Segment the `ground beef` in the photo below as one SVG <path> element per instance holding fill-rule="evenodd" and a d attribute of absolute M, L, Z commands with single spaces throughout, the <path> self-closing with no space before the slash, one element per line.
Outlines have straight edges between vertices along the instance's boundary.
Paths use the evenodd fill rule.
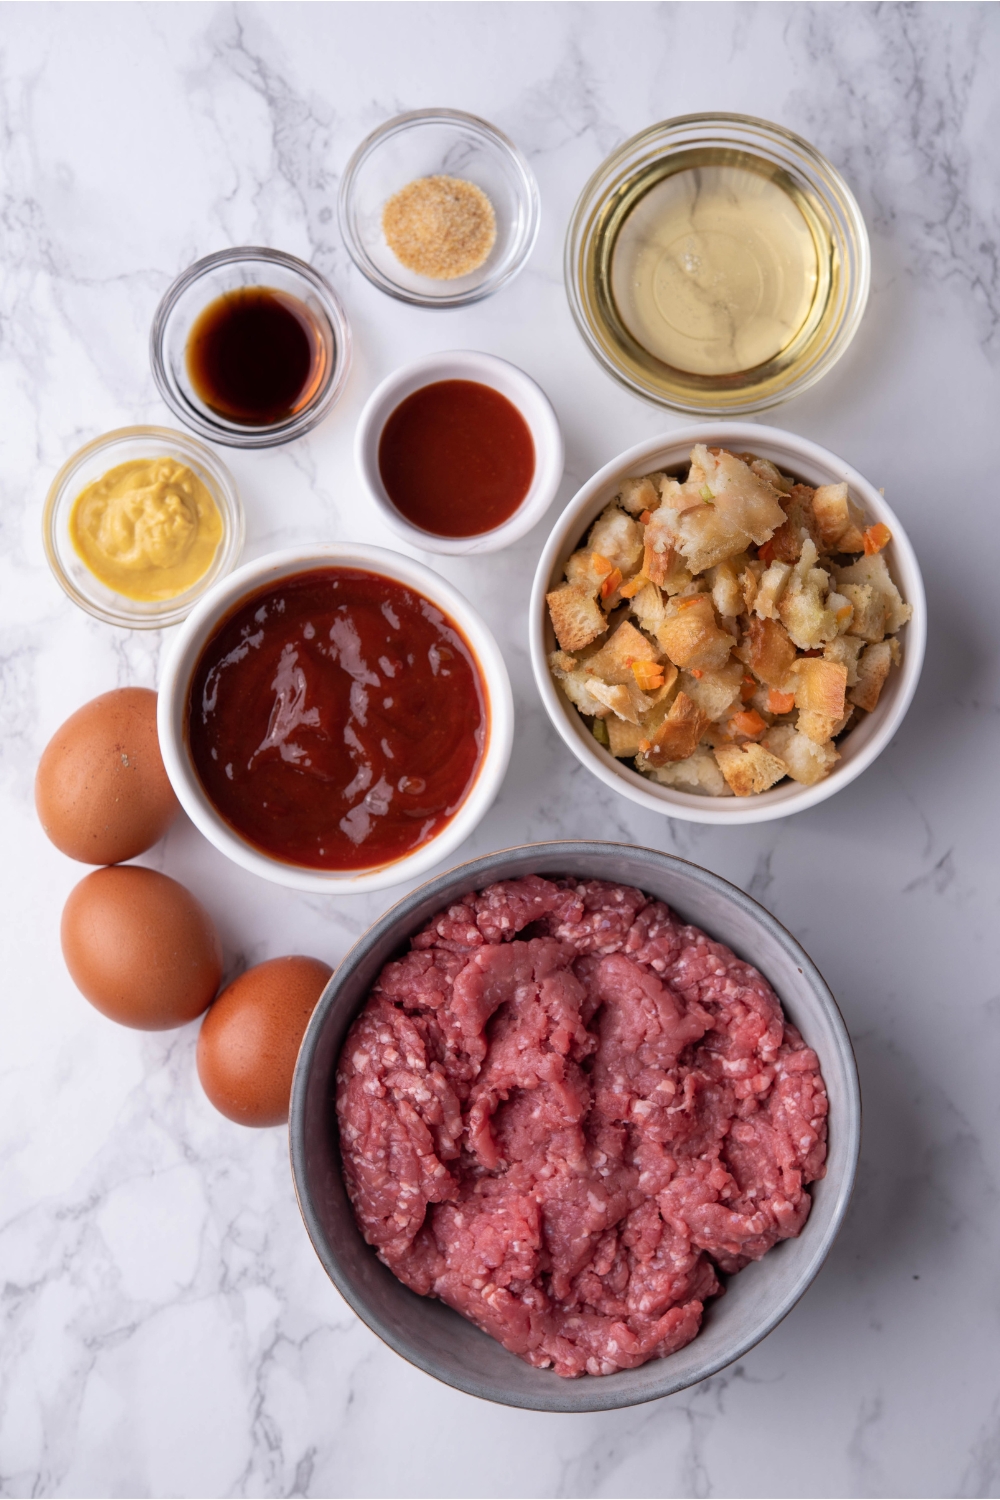
<path fill-rule="evenodd" d="M 471 894 L 433 919 L 400 960 L 385 965 L 339 1059 L 337 1103 L 345 1181 L 362 1233 L 395 1275 L 417 1293 L 439 1297 L 528 1362 L 566 1376 L 607 1374 L 676 1351 L 697 1335 L 706 1299 L 722 1291 L 718 1273 L 733 1273 L 803 1227 L 811 1201 L 805 1185 L 824 1173 L 827 1098 L 816 1055 L 785 1020 L 773 990 L 756 969 L 640 891 L 606 882 L 524 878 Z"/>

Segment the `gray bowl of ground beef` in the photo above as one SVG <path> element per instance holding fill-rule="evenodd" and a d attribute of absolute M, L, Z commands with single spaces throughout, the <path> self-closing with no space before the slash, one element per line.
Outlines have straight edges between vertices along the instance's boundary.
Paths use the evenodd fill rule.
<path fill-rule="evenodd" d="M 850 1200 L 860 1144 L 860 1096 L 851 1042 L 832 994 L 804 951 L 771 915 L 739 889 L 706 870 L 662 852 L 609 843 L 565 841 L 525 846 L 495 853 L 455 868 L 409 894 L 368 930 L 339 966 L 316 1008 L 300 1051 L 292 1094 L 290 1132 L 292 1170 L 300 1208 L 315 1249 L 336 1287 L 367 1325 L 404 1358 L 448 1384 L 483 1399 L 536 1410 L 575 1412 L 617 1408 L 666 1396 L 707 1377 L 743 1355 L 783 1318 L 807 1289 L 832 1245 Z M 782 1053 L 791 1053 L 792 1072 L 803 1062 L 802 1044 L 816 1054 L 829 1106 L 825 1170 L 786 1211 L 788 1235 L 763 1253 L 763 1243 L 732 1247 L 691 1271 L 691 1296 L 704 1311 L 696 1337 L 682 1330 L 680 1309 L 671 1309 L 673 1334 L 659 1345 L 665 1352 L 635 1366 L 568 1379 L 552 1368 L 545 1349 L 572 1348 L 557 1336 L 523 1359 L 436 1296 L 418 1295 L 394 1275 L 363 1236 L 345 1184 L 336 1103 L 338 1060 L 354 1022 L 350 1054 L 364 1069 L 365 1006 L 387 963 L 403 977 L 411 939 L 425 931 L 418 944 L 462 949 L 462 933 L 446 920 L 440 940 L 427 924 L 471 893 L 530 876 L 556 882 L 610 882 L 635 889 L 671 909 L 664 921 L 690 924 L 732 952 L 719 958 L 736 972 L 751 963 L 775 991 L 788 1024 Z M 350 1186 L 368 1235 L 400 1273 L 419 1286 L 421 1255 L 402 1253 L 380 1233 L 358 1153 L 364 1143 L 348 1123 L 351 1139 L 343 1142 Z M 488 1325 L 478 1293 L 443 1279 L 443 1294 Z M 717 1202 L 683 1212 L 700 1223 L 703 1243 L 711 1245 L 711 1222 L 723 1222 L 728 1204 Z M 351 1121 L 352 1063 L 340 1065 L 341 1116 Z M 644 914 L 653 947 L 631 950 L 647 961 L 655 950 L 657 905 Z M 737 1128 L 724 1160 L 737 1179 L 741 1177 Z M 530 939 L 554 931 L 551 918 L 525 929 Z M 823 1156 L 813 1146 L 806 1183 Z M 601 1350 L 582 1369 L 602 1368 Z M 437 1203 L 434 1212 L 454 1213 L 454 1204 Z M 689 1016 L 697 1009 L 691 990 L 686 998 Z M 725 1295 L 712 1294 L 715 1272 Z M 562 919 L 558 937 L 575 930 Z M 490 1306 L 505 1305 L 493 1292 Z"/>

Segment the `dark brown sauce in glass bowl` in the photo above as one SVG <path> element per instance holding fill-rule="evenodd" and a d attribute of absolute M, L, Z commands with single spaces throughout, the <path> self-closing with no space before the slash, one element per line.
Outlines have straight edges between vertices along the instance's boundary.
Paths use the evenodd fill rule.
<path fill-rule="evenodd" d="M 306 406 L 321 385 L 327 365 L 327 353 L 319 326 L 304 301 L 269 287 L 247 287 L 228 292 L 208 305 L 195 321 L 188 339 L 186 359 L 189 378 L 198 397 L 215 412 L 231 421 L 251 426 L 268 426 L 294 416 Z"/>

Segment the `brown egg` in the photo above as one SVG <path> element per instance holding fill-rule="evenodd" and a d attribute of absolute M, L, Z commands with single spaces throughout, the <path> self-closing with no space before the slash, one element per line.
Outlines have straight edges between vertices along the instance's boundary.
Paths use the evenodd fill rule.
<path fill-rule="evenodd" d="M 181 809 L 162 765 L 156 726 L 156 694 L 144 688 L 123 688 L 101 695 L 80 708 L 57 730 L 42 755 L 34 784 L 37 813 L 48 837 L 65 855 L 90 864 L 111 864 L 130 859 L 148 849 L 160 839 Z"/>
<path fill-rule="evenodd" d="M 222 976 L 222 958 L 218 935 L 207 913 L 183 885 L 153 870 L 127 865 L 94 870 L 76 885 L 65 904 L 61 926 L 62 952 L 71 977 L 87 999 L 105 1015 L 122 1024 L 144 1030 L 160 1030 L 181 1026 L 201 1014 L 212 1000 Z"/>
<path fill-rule="evenodd" d="M 246 971 L 222 991 L 202 1023 L 197 1049 L 197 1068 L 208 1099 L 229 1119 L 248 1126 L 272 1126 L 287 1122 L 292 1080 L 299 1047 L 310 1017 L 332 971 L 324 962 L 308 957 L 292 956 L 266 961 Z"/>

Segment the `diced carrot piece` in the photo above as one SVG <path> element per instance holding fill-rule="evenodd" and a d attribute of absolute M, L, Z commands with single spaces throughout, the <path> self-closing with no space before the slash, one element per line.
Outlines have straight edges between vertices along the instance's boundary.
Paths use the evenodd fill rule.
<path fill-rule="evenodd" d="M 601 585 L 600 591 L 602 598 L 606 598 L 613 594 L 619 587 L 622 582 L 622 575 L 620 570 L 616 566 L 604 579 Z"/>
<path fill-rule="evenodd" d="M 892 535 L 890 529 L 882 523 L 876 523 L 864 531 L 863 535 L 865 555 L 871 556 L 879 552 L 891 541 Z"/>
<path fill-rule="evenodd" d="M 692 668 L 690 675 L 696 679 L 701 679 L 704 674 L 702 669 Z"/>
<path fill-rule="evenodd" d="M 794 694 L 782 692 L 774 688 L 770 688 L 768 692 L 767 705 L 768 711 L 776 715 L 782 715 L 791 712 L 795 705 Z"/>
<path fill-rule="evenodd" d="M 744 710 L 732 716 L 729 721 L 730 728 L 738 734 L 751 739 L 756 739 L 767 730 L 767 724 L 756 710 Z"/>
<path fill-rule="evenodd" d="M 621 587 L 621 597 L 630 599 L 634 597 L 649 581 L 642 571 Z"/>
<path fill-rule="evenodd" d="M 664 685 L 664 675 L 663 668 L 657 662 L 646 660 L 635 660 L 630 663 L 632 673 L 640 690 L 644 692 L 653 692 Z"/>
<path fill-rule="evenodd" d="M 591 556 L 592 564 L 596 573 L 602 578 L 611 573 L 613 565 L 607 558 L 596 552 L 592 552 Z"/>
<path fill-rule="evenodd" d="M 648 525 L 652 517 L 652 512 L 647 509 L 643 511 L 640 517 L 641 524 Z"/>
<path fill-rule="evenodd" d="M 754 677 L 750 675 L 744 675 L 741 685 L 740 692 L 741 701 L 745 703 L 751 700 L 757 689 L 757 683 Z"/>

